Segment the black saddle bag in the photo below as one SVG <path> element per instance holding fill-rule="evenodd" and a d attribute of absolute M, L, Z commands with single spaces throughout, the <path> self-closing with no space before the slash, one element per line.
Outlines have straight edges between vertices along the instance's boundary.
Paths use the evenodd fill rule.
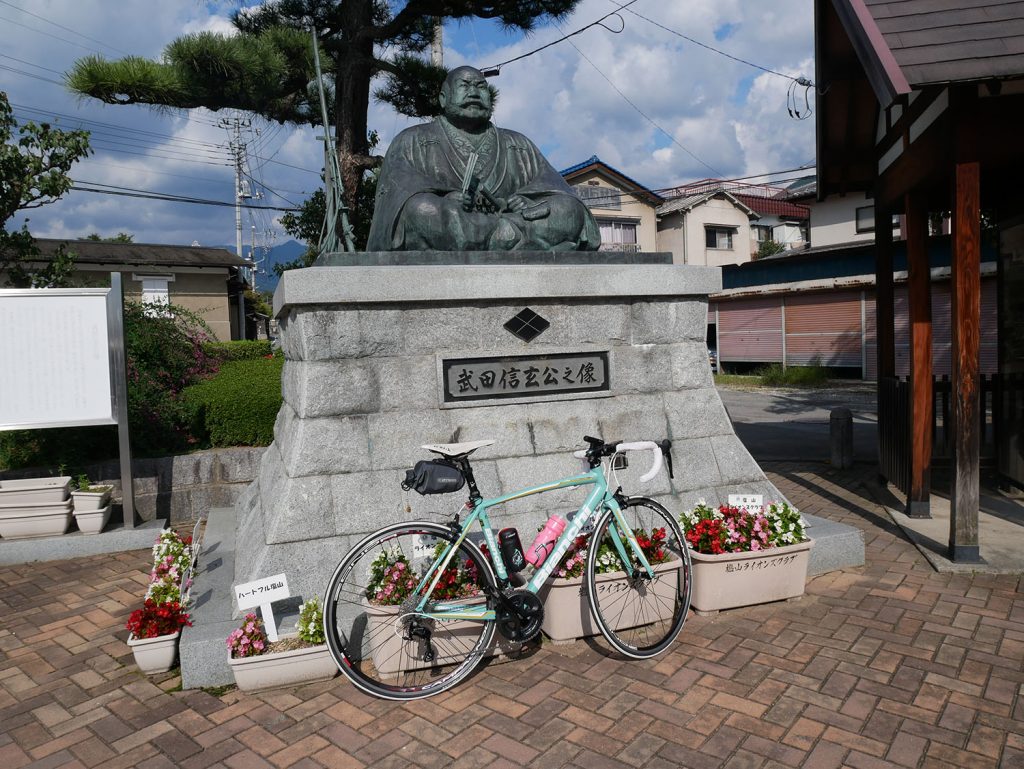
<path fill-rule="evenodd" d="M 450 462 L 442 459 L 422 460 L 416 463 L 414 468 L 406 471 L 406 476 L 401 485 L 403 489 L 415 491 L 422 495 L 451 493 L 462 489 L 466 481 L 465 476 L 459 468 Z"/>

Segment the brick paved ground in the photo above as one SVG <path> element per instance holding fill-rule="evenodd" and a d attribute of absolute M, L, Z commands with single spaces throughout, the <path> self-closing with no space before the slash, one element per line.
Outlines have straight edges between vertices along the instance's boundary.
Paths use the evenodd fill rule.
<path fill-rule="evenodd" d="M 419 703 L 400 705 L 363 697 L 342 680 L 259 694 L 176 692 L 177 678 L 145 679 L 132 665 L 122 624 L 143 593 L 148 552 L 0 569 L 0 767 L 303 767 L 415 766 L 660 767 L 1024 767 L 1024 599 L 1020 577 L 936 575 L 865 492 L 856 472 L 843 474 L 804 465 L 776 464 L 766 468 L 784 493 L 804 510 L 855 525 L 866 533 L 867 566 L 813 579 L 803 600 L 690 619 L 672 651 L 653 662 L 613 660 L 585 643 L 544 647 L 527 659 L 489 667 L 453 692 Z"/>

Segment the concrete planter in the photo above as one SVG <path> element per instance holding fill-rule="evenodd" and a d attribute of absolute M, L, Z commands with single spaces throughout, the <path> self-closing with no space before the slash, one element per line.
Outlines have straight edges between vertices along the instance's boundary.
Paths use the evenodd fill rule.
<path fill-rule="evenodd" d="M 144 674 L 151 675 L 169 671 L 173 666 L 177 655 L 178 643 L 181 634 L 180 630 L 172 634 L 150 638 L 138 639 L 130 635 L 127 643 L 132 650 L 136 664 Z"/>
<path fill-rule="evenodd" d="M 468 620 L 455 620 L 437 623 L 444 625 L 445 635 L 432 637 L 432 642 L 436 655 L 435 661 L 428 663 L 421 660 L 421 645 L 419 641 L 406 641 L 395 632 L 395 624 L 400 608 L 396 606 L 380 606 L 364 602 L 369 625 L 367 637 L 383 638 L 384 642 L 371 649 L 371 658 L 379 674 L 383 676 L 394 676 L 400 672 L 459 662 L 464 659 L 468 649 L 474 645 L 481 631 L 481 623 Z M 501 638 L 497 631 L 488 648 L 483 652 L 483 656 L 507 655 L 517 650 L 520 646 Z"/>
<path fill-rule="evenodd" d="M 109 503 L 101 509 L 78 510 L 77 503 L 73 512 L 75 520 L 80 531 L 85 534 L 100 534 L 110 518 L 111 506 Z"/>
<path fill-rule="evenodd" d="M 812 540 L 801 543 L 768 549 L 762 551 L 708 555 L 691 551 L 693 582 L 691 604 L 695 610 L 708 612 L 793 598 L 803 595 Z"/>
<path fill-rule="evenodd" d="M 7 539 L 16 539 L 60 535 L 66 533 L 70 525 L 72 516 L 72 503 L 69 498 L 66 502 L 39 504 L 22 504 L 12 505 L 0 504 L 0 537 Z"/>
<path fill-rule="evenodd" d="M 566 641 L 600 634 L 591 612 L 583 577 L 568 579 L 553 579 L 540 590 L 539 595 L 544 604 L 543 633 L 555 641 Z M 657 578 L 652 584 L 655 599 L 649 603 L 660 610 L 657 614 L 644 616 L 651 622 L 669 619 L 675 603 L 673 595 L 678 588 L 678 573 L 682 562 L 678 559 L 654 566 Z M 618 571 L 597 575 L 597 591 L 614 591 L 625 585 L 626 573 Z M 614 625 L 614 631 L 640 625 L 633 616 L 622 616 Z"/>
<path fill-rule="evenodd" d="M 67 499 L 71 480 L 70 476 L 61 476 L 45 478 L 34 478 L 18 480 L 9 480 L 0 482 L 0 506 L 25 505 L 51 505 L 63 502 Z"/>
<path fill-rule="evenodd" d="M 99 492 L 85 491 L 72 491 L 71 495 L 74 502 L 74 510 L 76 515 L 80 512 L 99 511 L 109 504 L 111 496 L 112 487 L 106 487 L 105 490 Z"/>
<path fill-rule="evenodd" d="M 298 684 L 329 679 L 338 674 L 339 670 L 326 645 L 319 645 L 310 647 L 237 659 L 229 657 L 228 661 L 239 690 L 252 691 L 272 687 Z"/>

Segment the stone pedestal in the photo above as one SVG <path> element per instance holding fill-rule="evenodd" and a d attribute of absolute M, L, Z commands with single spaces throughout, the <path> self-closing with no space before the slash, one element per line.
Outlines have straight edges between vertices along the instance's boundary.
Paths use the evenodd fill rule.
<path fill-rule="evenodd" d="M 759 493 L 772 500 L 781 497 L 738 440 L 713 385 L 705 340 L 707 295 L 721 288 L 720 269 L 673 265 L 662 255 L 620 257 L 618 265 L 604 254 L 574 255 L 574 264 L 552 263 L 552 255 L 509 255 L 508 264 L 481 263 L 439 264 L 444 254 L 433 254 L 434 264 L 364 265 L 388 256 L 361 255 L 364 266 L 324 266 L 286 272 L 273 299 L 286 361 L 283 378 L 284 403 L 258 476 L 237 504 L 236 583 L 284 572 L 294 595 L 321 596 L 333 569 L 352 543 L 368 532 L 395 521 L 454 513 L 466 502 L 464 493 L 423 498 L 399 488 L 406 469 L 427 455 L 421 444 L 494 438 L 495 444 L 473 455 L 480 490 L 489 497 L 572 474 L 580 465 L 572 456 L 586 434 L 610 440 L 673 439 L 674 480 L 664 472 L 646 485 L 637 480 L 648 467 L 644 456 L 618 477 L 628 493 L 652 496 L 676 512 L 702 498 L 715 506 L 731 493 Z M 499 401 L 445 403 L 440 373 L 446 360 L 607 352 L 609 391 L 542 398 L 532 392 Z M 527 497 L 491 514 L 494 526 L 517 526 L 526 542 L 551 512 L 576 510 L 586 493 L 577 489 Z M 527 344 L 503 326 L 526 307 L 540 314 L 551 326 Z"/>

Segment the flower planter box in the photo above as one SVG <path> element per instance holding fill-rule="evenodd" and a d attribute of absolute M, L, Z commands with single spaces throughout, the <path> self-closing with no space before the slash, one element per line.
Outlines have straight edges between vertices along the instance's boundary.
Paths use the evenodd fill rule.
<path fill-rule="evenodd" d="M 600 632 L 592 616 L 583 577 L 567 579 L 552 579 L 538 593 L 544 604 L 543 633 L 555 641 L 566 641 L 596 635 Z M 678 588 L 678 578 L 681 561 L 677 559 L 654 566 L 657 577 L 651 585 L 655 596 L 662 600 L 652 601 L 660 610 L 656 616 L 646 615 L 647 623 L 669 619 L 675 603 L 674 593 Z M 597 591 L 614 590 L 625 585 L 626 572 L 617 571 L 597 576 Z M 623 616 L 615 622 L 613 629 L 619 630 L 645 623 L 638 623 L 635 617 Z"/>
<path fill-rule="evenodd" d="M 74 491 L 70 493 L 73 500 L 75 513 L 95 511 L 100 510 L 109 504 L 111 496 L 112 489 L 109 487 L 100 492 L 82 491 Z"/>
<path fill-rule="evenodd" d="M 695 610 L 710 612 L 792 598 L 803 595 L 812 540 L 804 542 L 760 551 L 709 555 L 691 551 L 693 582 L 691 604 Z"/>
<path fill-rule="evenodd" d="M 144 674 L 151 675 L 168 671 L 173 667 L 177 654 L 180 630 L 172 634 L 148 638 L 138 639 L 129 634 L 128 643 L 132 650 L 136 664 Z"/>
<path fill-rule="evenodd" d="M 423 662 L 421 641 L 406 641 L 395 632 L 395 624 L 400 608 L 396 606 L 380 606 L 363 601 L 368 620 L 367 637 L 385 639 L 370 650 L 373 663 L 379 674 L 386 677 L 394 676 L 401 672 L 460 662 L 465 658 L 467 649 L 475 643 L 481 631 L 481 623 L 468 620 L 455 620 L 442 622 L 445 634 L 432 637 L 432 644 L 437 658 L 431 663 Z M 508 641 L 496 632 L 489 646 L 483 652 L 484 657 L 512 653 L 521 647 Z"/>
<path fill-rule="evenodd" d="M 65 534 L 70 525 L 72 516 L 72 503 L 69 498 L 66 502 L 51 504 L 38 504 L 0 505 L 0 537 L 7 539 L 16 539 Z"/>
<path fill-rule="evenodd" d="M 73 512 L 75 520 L 80 531 L 86 534 L 97 534 L 101 532 L 106 525 L 110 517 L 111 507 L 109 503 L 104 507 L 100 509 L 79 511 L 77 503 Z"/>
<path fill-rule="evenodd" d="M 4 481 L 0 482 L 0 506 L 5 506 L 25 504 L 59 504 L 67 499 L 71 480 L 70 476 L 59 476 L 61 477 L 37 478 Z"/>
<path fill-rule="evenodd" d="M 310 647 L 237 659 L 229 657 L 228 661 L 239 689 L 245 691 L 252 691 L 276 686 L 291 685 L 329 679 L 338 674 L 339 670 L 326 645 L 319 645 Z"/>

